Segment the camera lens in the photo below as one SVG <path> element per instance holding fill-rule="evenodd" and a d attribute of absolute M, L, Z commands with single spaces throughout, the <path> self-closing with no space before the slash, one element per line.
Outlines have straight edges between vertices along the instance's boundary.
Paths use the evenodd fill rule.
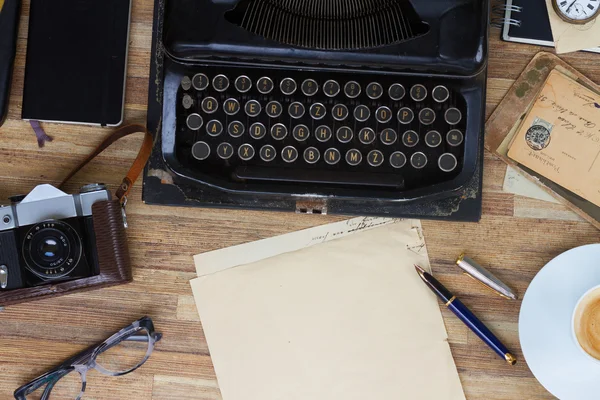
<path fill-rule="evenodd" d="M 69 254 L 68 253 L 68 242 L 65 242 L 66 246 L 61 245 L 61 238 L 60 234 L 55 236 L 49 236 L 42 238 L 39 242 L 37 246 L 37 250 L 36 255 L 41 259 L 49 263 L 53 263 L 63 258 L 65 253 Z"/>
<path fill-rule="evenodd" d="M 35 225 L 29 230 L 23 242 L 23 256 L 25 260 L 27 268 L 36 275 L 44 279 L 55 279 L 63 277 L 69 274 L 77 265 L 81 257 L 82 246 L 81 245 L 81 240 L 75 230 L 69 225 L 61 221 L 46 221 Z"/>

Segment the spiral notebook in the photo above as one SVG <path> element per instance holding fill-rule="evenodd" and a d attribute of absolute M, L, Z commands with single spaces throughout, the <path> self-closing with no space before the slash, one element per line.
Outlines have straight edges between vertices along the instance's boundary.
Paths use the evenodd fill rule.
<path fill-rule="evenodd" d="M 504 4 L 498 5 L 493 8 L 497 11 L 501 11 L 503 16 L 495 19 L 494 22 L 502 25 L 502 39 L 506 41 L 538 45 L 543 46 L 554 47 L 553 37 L 546 4 L 545 0 L 505 0 Z M 600 47 L 596 48 L 584 50 L 586 51 L 600 53 Z"/>

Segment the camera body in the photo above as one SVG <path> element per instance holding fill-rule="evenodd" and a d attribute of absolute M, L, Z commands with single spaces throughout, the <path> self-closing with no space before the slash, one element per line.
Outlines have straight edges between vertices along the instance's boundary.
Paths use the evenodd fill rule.
<path fill-rule="evenodd" d="M 83 186 L 78 194 L 69 195 L 50 185 L 44 184 L 36 187 L 25 197 L 19 196 L 11 198 L 12 204 L 5 207 L 0 207 L 0 292 L 9 290 L 29 288 L 44 285 L 90 277 L 101 274 L 96 243 L 96 233 L 92 216 L 93 203 L 111 200 L 111 194 L 102 183 Z"/>

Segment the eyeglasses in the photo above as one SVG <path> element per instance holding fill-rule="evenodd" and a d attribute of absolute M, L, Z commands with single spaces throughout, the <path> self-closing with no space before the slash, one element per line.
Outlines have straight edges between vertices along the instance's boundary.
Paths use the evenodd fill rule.
<path fill-rule="evenodd" d="M 17 389 L 14 394 L 16 400 L 53 400 L 57 399 L 80 400 L 83 396 L 86 385 L 86 374 L 90 369 L 94 369 L 106 375 L 113 376 L 120 376 L 132 372 L 145 363 L 152 353 L 155 343 L 162 339 L 162 334 L 155 332 L 152 320 L 148 317 L 144 317 L 116 333 L 99 345 L 91 347 L 66 361 L 58 367 L 40 376 L 29 383 Z"/>

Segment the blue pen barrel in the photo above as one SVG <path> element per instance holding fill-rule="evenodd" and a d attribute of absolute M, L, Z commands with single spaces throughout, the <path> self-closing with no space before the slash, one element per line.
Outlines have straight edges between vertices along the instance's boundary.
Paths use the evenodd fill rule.
<path fill-rule="evenodd" d="M 514 358 L 509 351 L 491 331 L 458 299 L 455 298 L 450 301 L 447 307 L 484 342 L 490 347 L 503 359 L 512 364 L 515 364 Z"/>

